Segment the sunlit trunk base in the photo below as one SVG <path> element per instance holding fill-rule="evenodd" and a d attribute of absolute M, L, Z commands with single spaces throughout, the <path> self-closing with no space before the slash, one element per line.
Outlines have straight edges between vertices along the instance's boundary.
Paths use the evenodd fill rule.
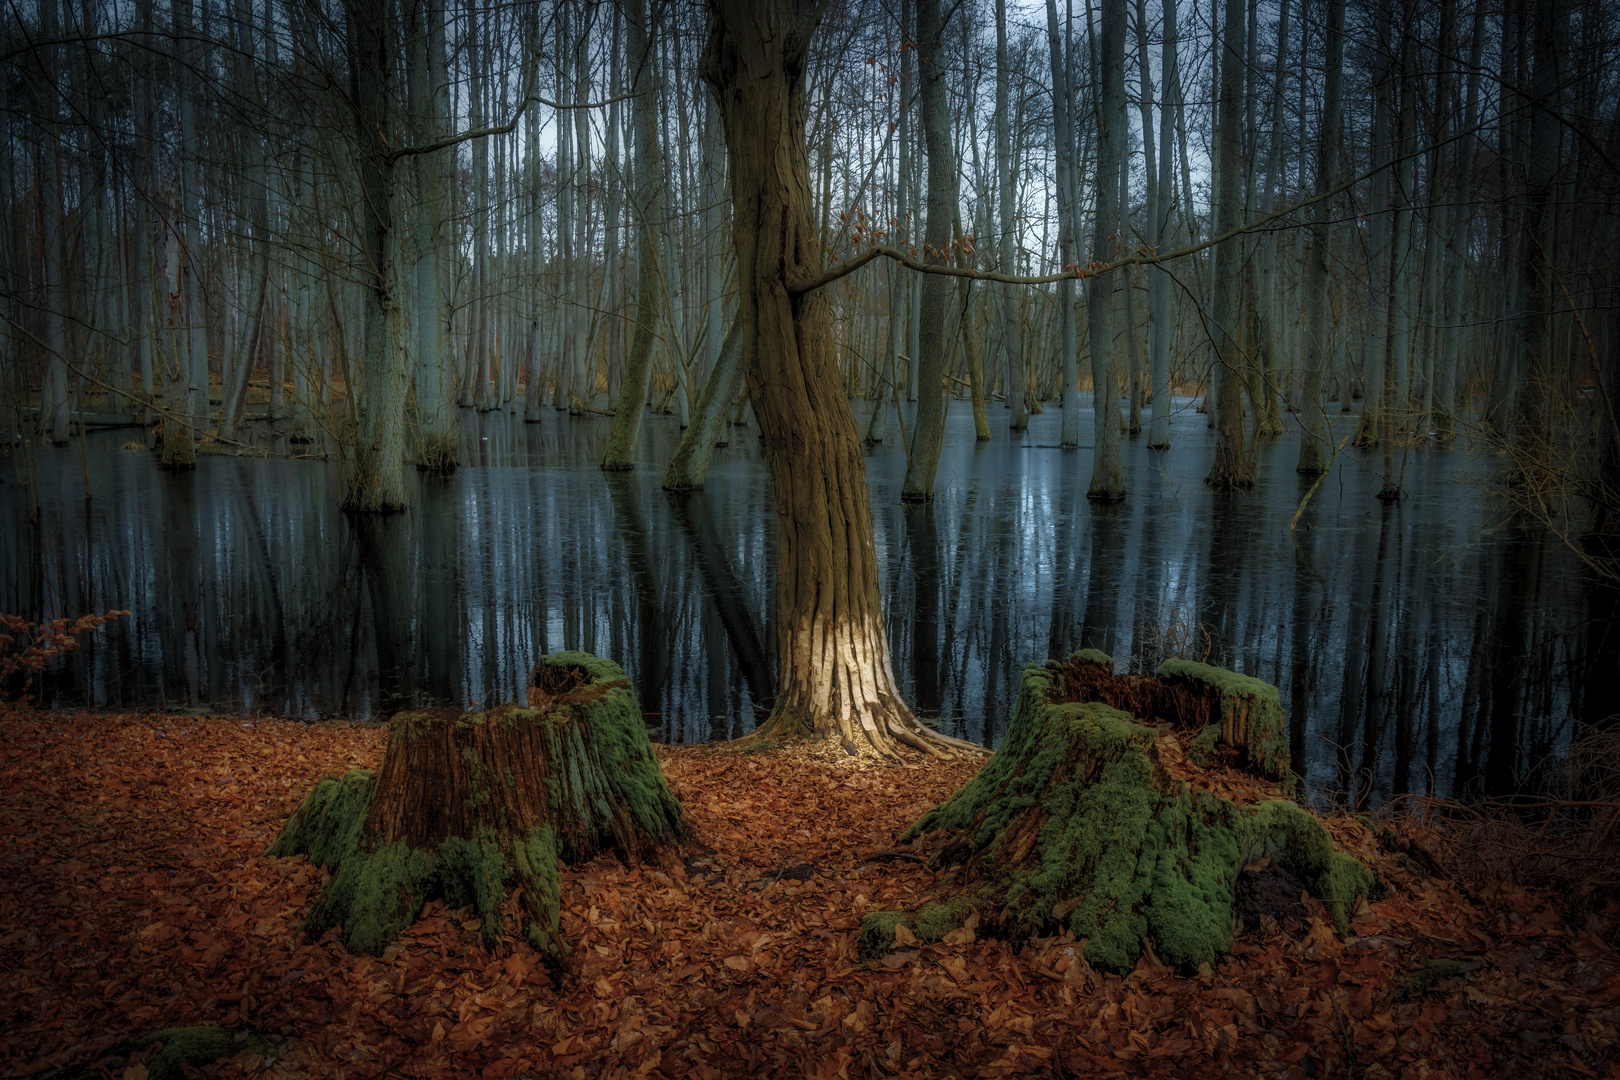
<path fill-rule="evenodd" d="M 875 755 L 898 758 L 900 746 L 942 758 L 985 753 L 982 747 L 935 732 L 923 725 L 906 706 L 895 685 L 882 626 L 860 626 L 849 620 L 838 622 L 816 620 L 783 645 L 783 666 L 795 676 L 783 681 L 769 719 L 748 739 L 773 741 L 800 739 L 838 743 L 849 756 Z"/>

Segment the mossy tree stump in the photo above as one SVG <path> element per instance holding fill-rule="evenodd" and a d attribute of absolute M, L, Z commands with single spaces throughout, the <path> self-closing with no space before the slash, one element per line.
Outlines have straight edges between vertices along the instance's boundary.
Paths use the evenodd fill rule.
<path fill-rule="evenodd" d="M 1356 898 L 1369 890 L 1373 876 L 1359 862 L 1339 852 L 1315 816 L 1281 799 L 1243 807 L 1175 780 L 1158 764 L 1157 731 L 1097 697 L 1099 692 L 1149 708 L 1174 693 L 1196 698 L 1221 716 L 1219 699 L 1204 700 L 1221 679 L 1173 669 L 1167 678 L 1113 676 L 1106 658 L 1079 657 L 1066 663 L 1026 667 L 1012 722 L 997 752 L 973 780 L 909 828 L 902 842 L 922 839 L 935 845 L 932 868 L 948 871 L 919 912 L 868 914 L 860 931 L 863 953 L 876 956 L 892 947 L 895 923 L 904 923 L 918 939 L 936 940 L 977 910 L 982 931 L 1018 937 L 1072 931 L 1090 964 L 1122 972 L 1134 967 L 1148 939 L 1161 959 L 1187 970 L 1218 959 L 1232 944 L 1236 879 L 1243 867 L 1265 859 L 1286 869 L 1327 906 L 1342 934 Z"/>
<path fill-rule="evenodd" d="M 1192 736 L 1188 752 L 1197 764 L 1205 764 L 1211 751 L 1223 744 L 1237 753 L 1238 763 L 1275 780 L 1291 778 L 1288 732 L 1277 686 L 1222 668 L 1176 658 L 1164 661 L 1152 675 L 1114 675 L 1112 658 L 1097 650 L 1079 650 L 1060 666 L 1071 701 L 1100 701 L 1146 721 L 1162 720 Z"/>
<path fill-rule="evenodd" d="M 479 714 L 436 709 L 401 712 L 390 721 L 387 751 L 381 771 L 359 770 L 320 781 L 268 851 L 272 855 L 307 855 L 334 873 L 302 927 L 312 937 L 338 925 L 346 949 L 375 954 L 416 919 L 429 898 L 476 908 L 486 948 L 503 935 L 502 908 L 509 890 L 517 890 L 526 935 L 537 950 L 556 963 L 570 952 L 559 931 L 558 868 L 610 850 L 632 862 L 656 855 L 686 837 L 681 805 L 671 792 L 652 751 L 635 695 L 619 665 L 576 651 L 542 657 L 531 673 L 527 707 L 504 705 Z"/>

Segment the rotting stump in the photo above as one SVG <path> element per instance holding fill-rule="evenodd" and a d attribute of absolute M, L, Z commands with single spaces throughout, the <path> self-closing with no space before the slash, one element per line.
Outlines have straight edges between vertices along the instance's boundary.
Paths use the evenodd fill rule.
<path fill-rule="evenodd" d="M 503 908 L 509 892 L 516 892 L 525 937 L 554 967 L 571 951 L 559 931 L 559 863 L 576 864 L 608 850 L 631 862 L 660 857 L 687 837 L 681 806 L 666 782 L 650 744 L 634 692 L 619 665 L 579 651 L 544 656 L 532 668 L 526 705 L 505 704 L 476 714 L 435 708 L 401 712 L 390 720 L 388 744 L 381 771 L 359 769 L 320 781 L 267 852 L 274 856 L 306 855 L 334 874 L 302 925 L 312 938 L 338 926 L 345 948 L 375 954 L 418 918 L 426 900 L 441 898 L 452 907 L 473 906 L 487 948 L 504 936 Z"/>
<path fill-rule="evenodd" d="M 1025 669 L 1012 722 L 997 751 L 973 779 L 910 827 L 901 840 L 931 851 L 930 866 L 945 873 L 916 912 L 876 912 L 863 918 L 860 946 L 867 957 L 890 951 L 898 924 L 922 941 L 938 940 L 976 914 L 979 933 L 1028 938 L 1070 931 L 1090 965 L 1128 972 L 1150 942 L 1158 958 L 1187 971 L 1215 961 L 1232 947 L 1237 878 L 1247 865 L 1278 866 L 1325 904 L 1339 932 L 1345 932 L 1356 900 L 1373 887 L 1373 876 L 1360 862 L 1336 850 L 1328 832 L 1310 811 L 1282 798 L 1242 806 L 1173 778 L 1159 762 L 1158 730 L 1131 714 L 1200 733 L 1211 752 L 1224 746 L 1250 767 L 1291 787 L 1283 719 L 1274 686 L 1220 669 L 1172 660 L 1154 676 L 1115 676 L 1110 658 L 1090 651 Z"/>

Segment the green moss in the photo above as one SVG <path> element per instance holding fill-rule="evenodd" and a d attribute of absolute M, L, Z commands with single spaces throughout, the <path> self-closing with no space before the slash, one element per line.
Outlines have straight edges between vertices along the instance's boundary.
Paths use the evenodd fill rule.
<path fill-rule="evenodd" d="M 149 1077 L 153 1080 L 178 1080 L 183 1074 L 182 1065 L 200 1067 L 234 1055 L 245 1048 L 263 1056 L 270 1056 L 272 1048 L 266 1040 L 252 1032 L 237 1032 L 217 1026 L 200 1026 L 184 1028 L 169 1028 L 154 1032 L 135 1040 L 134 1048 L 142 1050 L 161 1042 L 161 1048 L 144 1062 Z"/>
<path fill-rule="evenodd" d="M 1427 991 L 1443 980 L 1463 973 L 1464 967 L 1460 962 L 1449 959 L 1436 959 L 1428 962 L 1426 966 L 1404 980 L 1394 992 L 1394 998 L 1398 1000 L 1417 995 Z"/>
<path fill-rule="evenodd" d="M 961 926 L 972 909 L 972 904 L 962 898 L 946 903 L 926 903 L 915 913 L 891 912 L 873 912 L 863 917 L 858 937 L 859 954 L 866 959 L 881 957 L 894 949 L 894 928 L 903 923 L 919 941 L 932 942 L 939 941 L 949 932 Z"/>
<path fill-rule="evenodd" d="M 1207 766 L 1213 759 L 1219 743 L 1222 730 L 1220 723 L 1213 723 L 1206 726 L 1186 747 L 1186 757 L 1196 765 Z"/>
<path fill-rule="evenodd" d="M 1065 927 L 1085 943 L 1088 962 L 1120 972 L 1135 966 L 1145 939 L 1152 939 L 1162 960 L 1190 969 L 1216 960 L 1231 947 L 1235 879 L 1243 865 L 1265 856 L 1284 865 L 1326 903 L 1343 933 L 1356 897 L 1369 891 L 1373 876 L 1356 861 L 1335 851 L 1328 833 L 1311 813 L 1281 800 L 1246 808 L 1170 779 L 1157 765 L 1155 730 L 1100 702 L 1046 704 L 1059 672 L 1032 665 L 1026 668 L 1012 722 L 1000 747 L 975 778 L 907 830 L 903 841 L 944 829 L 949 834 L 932 861 L 935 870 L 952 872 L 935 893 L 935 908 L 951 910 L 955 925 L 976 908 L 987 926 L 1021 936 L 1043 934 Z M 862 930 L 862 949 L 881 950 L 901 920 L 920 937 L 921 913 L 869 916 Z"/>
<path fill-rule="evenodd" d="M 858 936 L 859 955 L 866 959 L 881 957 L 894 948 L 894 928 L 905 921 L 907 913 L 895 911 L 870 912 L 863 917 Z"/>
<path fill-rule="evenodd" d="M 1075 651 L 1070 658 L 1079 662 L 1096 664 L 1103 667 L 1112 673 L 1114 666 L 1114 659 L 1109 655 L 1097 649 L 1086 648 Z"/>
<path fill-rule="evenodd" d="M 471 836 L 454 836 L 422 849 L 402 839 L 379 845 L 365 835 L 365 824 L 378 781 L 367 769 L 320 781 L 267 852 L 279 856 L 305 854 L 335 873 L 301 926 L 312 938 L 338 926 L 346 949 L 375 955 L 417 919 L 426 900 L 440 898 L 453 907 L 471 906 L 481 923 L 482 943 L 491 948 L 505 931 L 502 909 L 510 890 L 521 894 L 525 934 L 539 951 L 555 961 L 570 951 L 560 935 L 558 859 L 579 860 L 608 847 L 636 856 L 685 833 L 681 807 L 661 773 L 630 685 L 617 665 L 579 652 L 542 658 L 541 662 L 583 668 L 594 681 L 544 711 L 507 706 L 453 718 L 460 730 L 483 724 L 521 725 L 537 731 L 554 772 L 545 779 L 548 821 L 530 829 L 508 821 L 489 783 L 518 786 L 509 766 L 496 773 L 471 745 L 462 747 L 459 759 L 473 789 L 467 805 L 480 811 L 481 823 Z M 390 723 L 390 753 L 410 753 L 417 740 L 446 723 L 446 714 L 429 710 L 397 714 Z"/>
<path fill-rule="evenodd" d="M 371 770 L 355 769 L 339 777 L 324 777 L 296 811 L 266 853 L 273 856 L 307 855 L 310 860 L 332 870 L 359 847 L 365 822 L 376 787 L 376 776 Z"/>
<path fill-rule="evenodd" d="M 1267 682 L 1220 668 L 1181 659 L 1170 659 L 1162 663 L 1154 674 L 1164 680 L 1183 679 L 1202 683 L 1213 688 L 1219 695 L 1222 724 L 1229 726 L 1241 726 L 1244 732 L 1239 749 L 1245 751 L 1251 764 L 1266 775 L 1279 780 L 1287 779 L 1290 773 L 1288 734 L 1278 688 Z"/>

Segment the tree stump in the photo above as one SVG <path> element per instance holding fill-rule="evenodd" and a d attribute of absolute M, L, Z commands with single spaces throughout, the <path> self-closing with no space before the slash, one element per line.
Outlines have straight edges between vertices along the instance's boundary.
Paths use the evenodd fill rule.
<path fill-rule="evenodd" d="M 1192 734 L 1188 755 L 1198 764 L 1205 764 L 1217 746 L 1231 747 L 1239 763 L 1277 781 L 1291 779 L 1291 767 L 1287 728 L 1277 686 L 1218 667 L 1179 659 L 1165 660 L 1152 675 L 1114 675 L 1112 658 L 1098 650 L 1078 650 L 1061 668 L 1072 701 L 1100 701 L 1142 719 L 1164 722 Z"/>
<path fill-rule="evenodd" d="M 1189 970 L 1218 959 L 1232 944 L 1236 877 L 1245 867 L 1266 859 L 1286 870 L 1327 905 L 1340 932 L 1345 932 L 1355 900 L 1371 888 L 1373 875 L 1356 860 L 1336 851 L 1330 837 L 1315 816 L 1290 801 L 1274 800 L 1243 807 L 1173 779 L 1158 765 L 1157 731 L 1096 696 L 1136 705 L 1147 716 L 1183 704 L 1195 725 L 1211 716 L 1236 718 L 1221 729 L 1250 746 L 1250 727 L 1265 727 L 1264 695 L 1228 672 L 1169 668 L 1165 677 L 1113 676 L 1111 660 L 1088 656 L 1026 668 L 1011 725 L 1000 747 L 975 778 L 912 826 L 901 842 L 923 839 L 935 847 L 931 867 L 948 871 L 919 912 L 875 912 L 862 921 L 861 948 L 869 957 L 892 949 L 895 925 L 903 923 L 919 939 L 936 940 L 977 911 L 981 932 L 1020 937 L 1071 931 L 1091 964 L 1124 973 L 1135 965 L 1148 939 L 1161 959 Z M 1224 685 L 1227 696 L 1252 695 L 1247 713 L 1216 694 Z M 1275 768 L 1273 753 L 1260 755 L 1261 766 Z"/>
<path fill-rule="evenodd" d="M 506 704 L 478 714 L 438 708 L 401 712 L 390 720 L 387 752 L 380 772 L 358 770 L 320 781 L 268 851 L 272 855 L 307 855 L 334 874 L 302 926 L 312 938 L 338 925 L 346 949 L 375 954 L 415 920 L 429 898 L 476 908 L 485 947 L 493 946 L 505 930 L 502 909 L 509 889 L 517 890 L 525 935 L 555 965 L 571 951 L 559 932 L 558 863 L 574 864 L 609 850 L 633 862 L 657 855 L 687 836 L 681 806 L 669 788 L 651 748 L 635 695 L 619 665 L 583 653 L 566 652 L 540 658 L 531 673 L 527 707 Z"/>

